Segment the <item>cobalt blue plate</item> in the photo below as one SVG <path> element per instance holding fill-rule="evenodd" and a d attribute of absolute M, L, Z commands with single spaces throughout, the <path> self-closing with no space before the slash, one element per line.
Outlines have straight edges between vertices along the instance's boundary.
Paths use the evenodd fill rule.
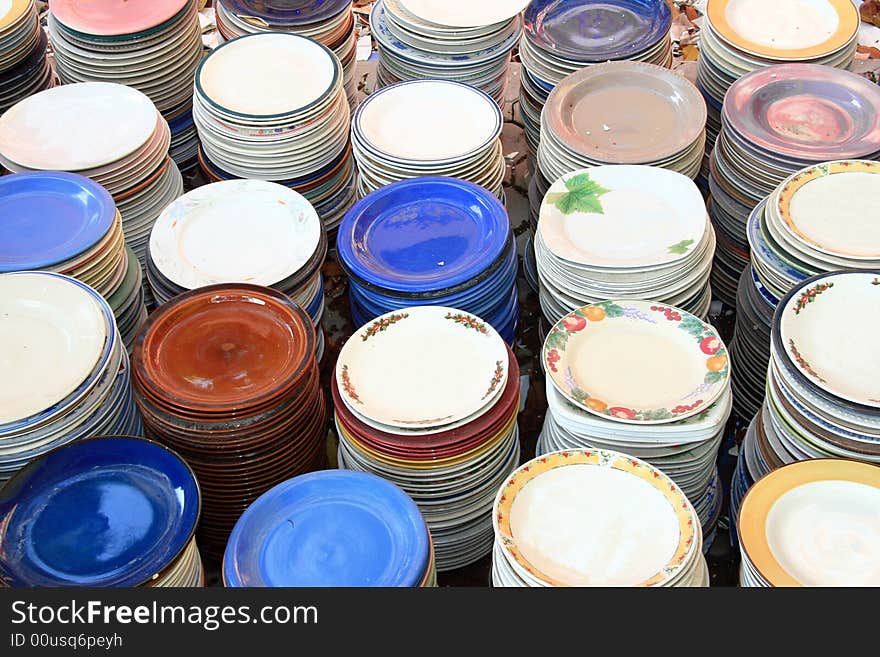
<path fill-rule="evenodd" d="M 524 28 L 531 42 L 557 57 L 580 61 L 602 61 L 628 58 L 654 45 L 665 37 L 671 26 L 671 12 L 666 0 L 606 0 L 591 2 L 580 0 L 534 0 L 526 10 Z"/>
<path fill-rule="evenodd" d="M 26 465 L 0 490 L 0 579 L 10 586 L 52 586 L 129 587 L 144 584 L 173 562 L 192 538 L 200 512 L 200 492 L 194 474 L 180 457 L 155 442 L 129 437 L 105 437 L 78 441 L 57 449 Z"/>
<path fill-rule="evenodd" d="M 222 0 L 223 4 L 233 13 L 244 16 L 252 16 L 264 19 L 271 27 L 308 25 L 328 20 L 343 11 L 351 4 L 351 0 Z"/>
<path fill-rule="evenodd" d="M 424 520 L 415 503 L 398 487 L 374 475 L 345 470 L 326 470 L 296 477 L 277 486 L 258 498 L 244 513 L 235 525 L 226 548 L 223 565 L 224 581 L 227 586 L 246 587 L 410 587 L 419 585 L 427 569 L 430 552 L 428 532 Z"/>
<path fill-rule="evenodd" d="M 110 194 L 98 183 L 77 174 L 47 171 L 43 172 L 21 173 L 0 177 L 0 272 L 35 270 L 63 262 L 89 249 L 101 240 L 111 228 L 116 215 L 116 207 Z"/>
<path fill-rule="evenodd" d="M 354 205 L 340 224 L 337 240 L 338 253 L 345 267 L 362 281 L 386 290 L 411 293 L 439 290 L 461 284 L 482 272 L 500 256 L 507 242 L 509 230 L 508 216 L 500 202 L 486 190 L 472 183 L 448 177 L 420 177 L 391 184 L 371 193 Z"/>

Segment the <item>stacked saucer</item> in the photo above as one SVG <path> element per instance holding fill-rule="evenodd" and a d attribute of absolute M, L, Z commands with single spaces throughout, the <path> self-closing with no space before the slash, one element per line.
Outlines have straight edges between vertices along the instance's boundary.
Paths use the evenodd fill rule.
<path fill-rule="evenodd" d="M 520 451 L 517 424 L 519 405 L 519 370 L 515 358 L 498 334 L 478 317 L 454 309 L 433 306 L 408 308 L 382 317 L 357 331 L 341 350 L 332 386 L 339 444 L 339 467 L 376 474 L 400 486 L 418 505 L 427 522 L 435 546 L 437 570 L 445 571 L 468 565 L 487 554 L 492 544 L 491 506 L 496 490 L 519 462 Z"/>
<path fill-rule="evenodd" d="M 256 180 L 233 180 L 205 185 L 183 195 L 164 210 L 152 230 L 148 251 L 147 274 L 149 284 L 159 305 L 189 290 L 222 283 L 244 283 L 273 287 L 288 296 L 308 312 L 318 333 L 318 359 L 323 351 L 323 335 L 319 326 L 324 307 L 323 279 L 320 271 L 327 251 L 327 240 L 315 210 L 301 195 L 279 184 Z M 249 217 L 246 224 L 242 222 L 242 217 Z"/>
<path fill-rule="evenodd" d="M 198 540 L 207 555 L 222 557 L 228 537 L 241 513 L 263 493 L 291 477 L 318 468 L 321 462 L 326 431 L 326 409 L 318 378 L 315 332 L 307 313 L 279 292 L 263 287 L 237 284 L 206 287 L 176 297 L 154 312 L 136 339 L 133 362 L 136 402 L 141 411 L 148 436 L 176 450 L 195 471 L 204 497 Z"/>
<path fill-rule="evenodd" d="M 732 386 L 734 393 L 734 413 L 742 420 L 749 421 L 760 409 L 764 399 L 768 365 L 770 358 L 771 330 L 775 308 L 774 300 L 769 296 L 750 265 L 741 274 L 737 293 L 735 329 L 731 345 L 732 361 Z"/>
<path fill-rule="evenodd" d="M 256 0 L 218 0 L 214 5 L 215 19 L 218 31 L 223 40 L 230 40 L 244 35 L 265 32 L 289 32 L 313 39 L 329 48 L 341 62 L 343 73 L 343 84 L 351 109 L 356 108 L 358 96 L 356 72 L 357 35 L 351 0 L 333 0 L 325 2 L 268 3 Z"/>
<path fill-rule="evenodd" d="M 379 59 L 377 82 L 380 87 L 403 81 L 429 78 L 463 82 L 483 90 L 500 107 L 504 107 L 510 54 L 517 44 L 523 28 L 520 13 L 527 4 L 526 0 L 505 0 L 489 3 L 440 3 L 429 0 L 383 0 L 375 3 L 370 15 L 370 27 L 378 46 Z"/>
<path fill-rule="evenodd" d="M 10 0 L 0 7 L 0 114 L 20 100 L 54 85 L 54 74 L 46 55 L 48 40 L 40 25 L 37 9 L 34 0 Z"/>
<path fill-rule="evenodd" d="M 200 511 L 200 490 L 194 474 L 179 456 L 155 443 L 138 438 L 113 436 L 87 439 L 52 450 L 18 472 L 0 491 L 0 517 L 4 517 L 4 530 L 0 536 L 0 581 L 4 587 L 204 587 L 204 573 L 194 534 Z"/>
<path fill-rule="evenodd" d="M 529 5 L 524 16 L 524 32 L 519 44 L 519 53 L 522 66 L 522 84 L 520 92 L 520 104 L 527 142 L 534 153 L 538 150 L 541 112 L 549 94 L 562 79 L 586 66 L 607 61 L 627 60 L 644 62 L 670 68 L 672 63 L 672 44 L 669 33 L 672 21 L 671 12 L 666 0 L 608 0 L 601 2 L 590 0 L 536 0 Z"/>
<path fill-rule="evenodd" d="M 198 158 L 199 144 L 198 133 L 191 108 L 174 118 L 170 119 L 169 126 L 171 133 L 171 140 L 169 154 L 182 172 L 188 172 L 199 166 Z"/>
<path fill-rule="evenodd" d="M 349 292 L 354 323 L 360 326 L 379 316 L 415 304 L 454 307 L 485 318 L 509 345 L 514 340 L 519 316 L 518 294 L 516 289 L 517 255 L 507 213 L 497 199 L 481 187 L 452 178 L 425 177 L 394 183 L 367 195 L 352 208 L 341 224 L 337 238 L 338 260 L 349 277 Z"/>
<path fill-rule="evenodd" d="M 170 133 L 168 125 L 147 96 L 136 90 L 115 83 L 90 82 L 60 86 L 37 94 L 20 102 L 0 117 L 0 164 L 15 172 L 52 170 L 76 172 L 102 185 L 112 196 L 121 215 L 126 242 L 143 267 L 146 261 L 146 247 L 152 225 L 164 207 L 183 193 L 183 180 L 177 166 L 168 156 Z M 147 304 L 152 305 L 151 295 L 147 294 Z"/>
<path fill-rule="evenodd" d="M 681 174 L 654 167 L 618 165 L 596 167 L 570 173 L 556 181 L 544 197 L 534 242 L 542 312 L 552 324 L 581 306 L 612 298 L 648 299 L 682 308 L 700 317 L 706 317 L 711 301 L 711 291 L 708 283 L 715 245 L 714 232 L 707 218 L 702 196 L 692 180 Z"/>
<path fill-rule="evenodd" d="M 58 172 L 34 172 L 8 175 L 0 179 L 0 272 L 43 270 L 64 274 L 87 284 L 109 301 L 126 348 L 130 350 L 136 331 L 146 319 L 139 265 L 135 255 L 125 246 L 121 217 L 108 192 L 90 179 L 74 174 Z"/>
<path fill-rule="evenodd" d="M 500 199 L 504 199 L 503 184 L 506 168 L 500 137 L 504 119 L 497 105 L 482 91 L 461 83 L 436 80 L 417 80 L 396 84 L 376 91 L 365 100 L 354 114 L 352 125 L 353 148 L 359 171 L 359 192 L 362 196 L 394 181 L 421 176 L 441 175 L 464 179 L 485 187 Z"/>
<path fill-rule="evenodd" d="M 496 493 L 492 516 L 495 533 L 492 580 L 495 587 L 616 586 L 663 587 L 709 587 L 709 571 L 702 553 L 702 538 L 695 509 L 673 481 L 649 464 L 626 454 L 603 450 L 555 451 L 530 461 L 515 471 Z"/>
<path fill-rule="evenodd" d="M 326 470 L 296 477 L 276 486 L 256 500 L 238 520 L 227 545 L 223 562 L 223 582 L 226 587 L 415 587 L 436 585 L 430 536 L 423 517 L 413 500 L 397 486 L 373 475 L 344 470 Z"/>
<path fill-rule="evenodd" d="M 95 290 L 72 278 L 47 271 L 0 274 L 0 314 L 3 318 L 4 339 L 0 345 L 0 358 L 6 373 L 0 386 L 0 481 L 4 481 L 32 460 L 59 446 L 87 437 L 106 434 L 142 435 L 140 418 L 132 400 L 128 356 L 119 336 L 111 307 Z"/>
<path fill-rule="evenodd" d="M 296 34 L 273 32 L 239 37 L 218 47 L 199 64 L 195 78 L 194 117 L 202 144 L 204 165 L 212 179 L 253 178 L 280 182 L 300 192 L 312 203 L 328 230 L 333 229 L 354 199 L 353 172 L 349 142 L 350 110 L 342 87 L 342 69 L 338 59 L 326 46 Z"/>

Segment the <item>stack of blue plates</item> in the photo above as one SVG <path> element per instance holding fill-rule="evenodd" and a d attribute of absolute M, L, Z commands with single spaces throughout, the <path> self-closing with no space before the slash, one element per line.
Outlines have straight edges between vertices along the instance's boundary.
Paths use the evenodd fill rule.
<path fill-rule="evenodd" d="M 4 530 L 0 535 L 0 580 L 5 586 L 28 587 L 84 586 L 89 587 L 190 587 L 204 585 L 204 571 L 193 536 L 200 513 L 200 489 L 192 471 L 179 456 L 154 442 L 128 437 L 100 437 L 57 448 L 24 468 L 0 491 L 0 516 L 4 521 Z"/>
<path fill-rule="evenodd" d="M 457 308 L 484 318 L 509 344 L 514 341 L 519 316 L 516 284 L 517 254 L 506 211 L 499 201 L 483 188 L 465 181 L 444 177 L 421 177 L 395 183 L 370 193 L 350 210 L 341 223 L 337 239 L 339 261 L 350 277 L 350 298 L 354 325 L 361 326 L 382 314 L 415 305 L 433 305 Z"/>
<path fill-rule="evenodd" d="M 191 109 L 187 109 L 183 113 L 169 121 L 169 127 L 171 131 L 170 155 L 177 165 L 181 172 L 187 172 L 198 166 L 198 150 L 199 142 L 197 129 L 195 125 Z"/>
<path fill-rule="evenodd" d="M 417 587 L 435 584 L 431 542 L 425 522 L 415 503 L 397 486 L 374 475 L 344 470 L 327 470 L 303 475 L 280 484 L 257 499 L 238 520 L 228 542 L 223 562 L 223 580 L 226 587 Z"/>

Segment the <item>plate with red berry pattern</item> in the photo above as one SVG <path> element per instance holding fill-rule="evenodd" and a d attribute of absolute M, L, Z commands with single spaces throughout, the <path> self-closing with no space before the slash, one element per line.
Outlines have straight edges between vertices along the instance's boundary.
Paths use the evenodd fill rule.
<path fill-rule="evenodd" d="M 646 301 L 612 300 L 583 307 L 565 316 L 549 332 L 543 346 L 542 360 L 548 379 L 560 393 L 577 406 L 597 415 L 624 423 L 659 424 L 677 421 L 702 412 L 721 396 L 729 384 L 730 368 L 728 352 L 716 330 L 693 315 L 677 308 Z"/>

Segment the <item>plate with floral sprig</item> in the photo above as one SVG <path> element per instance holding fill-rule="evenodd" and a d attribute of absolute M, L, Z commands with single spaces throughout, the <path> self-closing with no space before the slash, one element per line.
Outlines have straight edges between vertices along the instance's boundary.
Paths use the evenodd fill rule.
<path fill-rule="evenodd" d="M 730 366 L 728 351 L 715 328 L 684 310 L 654 302 L 630 300 L 610 300 L 583 307 L 562 318 L 549 332 L 543 346 L 542 361 L 548 378 L 560 393 L 577 406 L 591 413 L 620 422 L 639 424 L 660 424 L 676 421 L 701 413 L 720 397 L 729 384 Z"/>

